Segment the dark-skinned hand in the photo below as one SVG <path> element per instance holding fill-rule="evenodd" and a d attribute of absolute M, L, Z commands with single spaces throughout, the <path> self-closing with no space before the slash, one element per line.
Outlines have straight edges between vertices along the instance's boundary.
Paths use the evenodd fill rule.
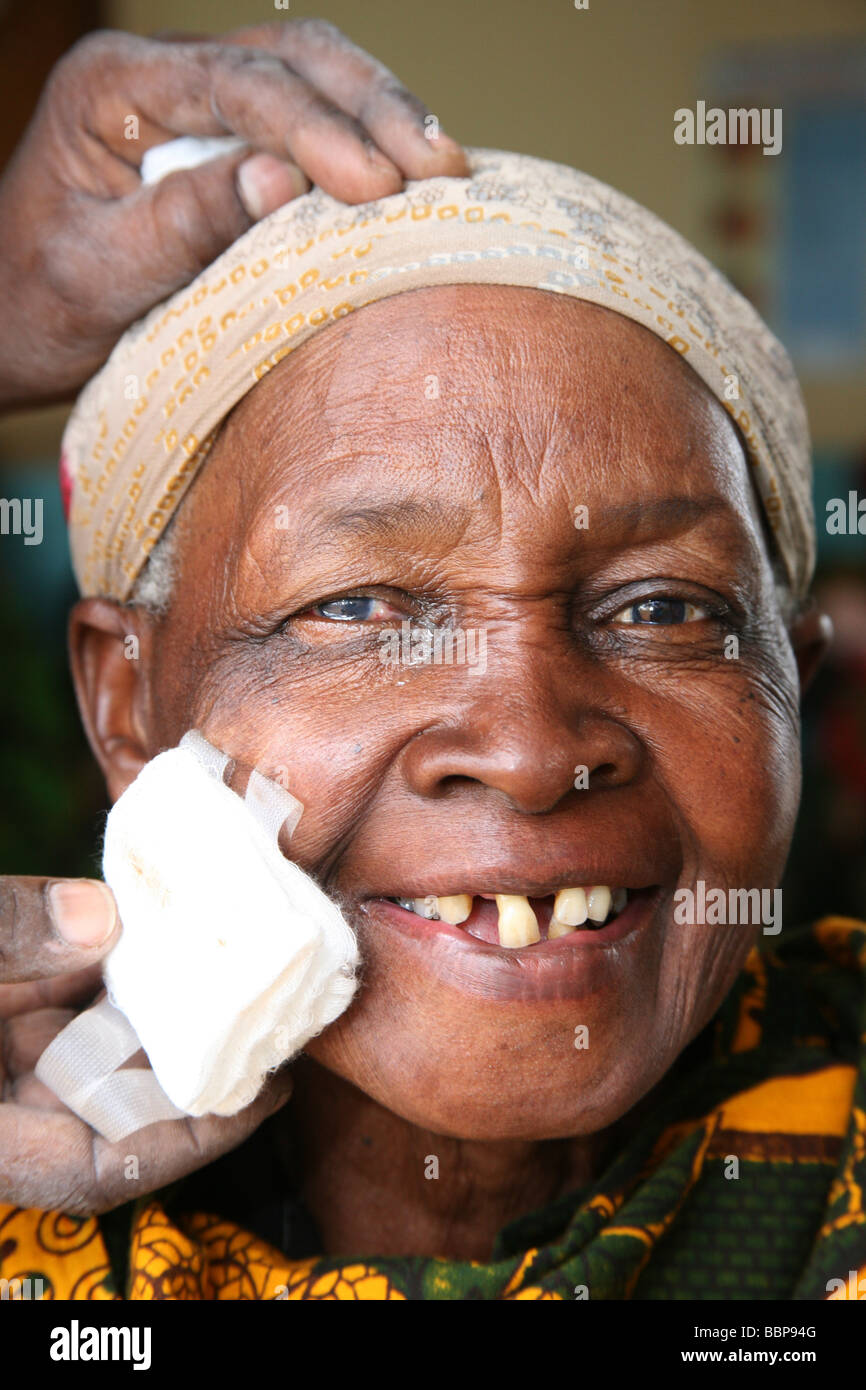
<path fill-rule="evenodd" d="M 400 191 L 405 179 L 467 173 L 463 150 L 444 134 L 430 140 L 425 133 L 426 108 L 384 66 L 325 21 L 303 19 L 245 29 L 214 39 L 179 34 L 151 40 L 113 31 L 98 31 L 77 43 L 52 71 L 32 121 L 0 182 L 0 291 L 0 408 L 43 404 L 71 397 L 99 367 L 128 326 L 192 278 L 258 219 L 315 185 L 352 205 Z M 250 147 L 144 186 L 137 172 L 146 149 L 182 135 L 242 136 Z"/>

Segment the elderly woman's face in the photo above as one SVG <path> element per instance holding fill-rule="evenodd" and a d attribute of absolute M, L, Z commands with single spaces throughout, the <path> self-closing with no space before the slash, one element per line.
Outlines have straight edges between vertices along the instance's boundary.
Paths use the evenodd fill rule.
<path fill-rule="evenodd" d="M 238 406 L 178 519 L 180 569 L 172 611 L 146 648 L 149 756 L 195 726 L 238 759 L 281 777 L 305 805 L 291 854 L 342 900 L 361 941 L 365 982 L 351 1010 L 307 1048 L 312 1056 L 406 1119 L 440 1132 L 473 1138 L 548 1137 L 594 1132 L 616 1120 L 659 1079 L 720 1003 L 756 934 L 756 927 L 676 924 L 676 890 L 769 888 L 779 882 L 799 796 L 797 679 L 738 437 L 729 417 L 687 365 L 648 331 L 606 310 L 540 291 L 471 286 L 402 294 L 343 319 L 280 365 Z M 555 892 L 587 884 L 629 890 L 629 907 L 608 925 L 510 950 L 497 944 L 495 903 L 476 896 L 472 918 L 458 926 L 424 919 L 393 901 L 457 894 L 529 896 L 545 932 Z M 422 627 L 461 631 L 468 660 L 417 660 Z"/>

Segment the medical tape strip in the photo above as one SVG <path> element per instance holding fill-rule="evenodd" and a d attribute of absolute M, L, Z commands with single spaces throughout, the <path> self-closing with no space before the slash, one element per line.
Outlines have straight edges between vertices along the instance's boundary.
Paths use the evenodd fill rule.
<path fill-rule="evenodd" d="M 228 755 L 219 750 L 207 740 L 196 730 L 191 730 L 181 738 L 179 746 L 192 753 L 207 772 L 217 780 L 223 781 L 225 770 L 231 760 Z"/>
<path fill-rule="evenodd" d="M 106 997 L 70 1022 L 44 1050 L 35 1066 L 35 1075 L 73 1112 L 110 1143 L 119 1142 L 130 1134 L 156 1122 L 185 1118 L 188 1113 L 173 1105 L 150 1068 L 120 1069 L 142 1046 L 128 1019 Z M 277 841 L 285 822 L 291 835 L 303 812 L 303 804 L 280 786 L 253 769 L 243 801 L 267 838 Z M 180 740 L 180 746 L 193 754 L 210 775 L 221 782 L 231 759 L 196 731 L 190 731 Z"/>
<path fill-rule="evenodd" d="M 158 1121 L 181 1118 L 184 1113 L 176 1108 L 162 1090 L 153 1072 L 148 1069 L 116 1070 L 141 1048 L 140 1041 L 126 1018 L 106 997 L 67 1025 L 40 1056 L 35 1069 L 37 1078 L 63 1100 L 64 1104 L 111 1143 L 117 1142 L 131 1132 Z"/>
<path fill-rule="evenodd" d="M 280 786 L 254 770 L 249 779 L 244 799 L 246 806 L 269 838 L 278 842 L 280 833 L 285 823 L 289 837 L 293 834 L 303 811 L 303 804 Z"/>

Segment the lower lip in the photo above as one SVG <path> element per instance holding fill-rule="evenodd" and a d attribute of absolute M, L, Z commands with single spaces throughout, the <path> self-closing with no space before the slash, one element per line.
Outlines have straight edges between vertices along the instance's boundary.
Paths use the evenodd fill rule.
<path fill-rule="evenodd" d="M 623 911 L 606 926 L 592 930 L 577 930 L 565 936 L 519 948 L 506 948 L 481 941 L 455 926 L 423 918 L 386 899 L 368 899 L 361 910 L 373 923 L 394 929 L 417 945 L 416 958 L 442 980 L 494 1000 L 576 999 L 616 987 L 617 977 L 655 919 L 661 899 L 661 888 L 631 899 Z"/>

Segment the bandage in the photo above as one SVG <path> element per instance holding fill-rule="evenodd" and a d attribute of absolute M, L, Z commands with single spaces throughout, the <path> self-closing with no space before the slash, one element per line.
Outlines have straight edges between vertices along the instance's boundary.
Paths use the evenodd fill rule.
<path fill-rule="evenodd" d="M 292 1057 L 350 1006 L 359 958 L 355 936 L 336 904 L 278 848 L 281 828 L 293 831 L 304 809 L 286 790 L 254 769 L 242 799 L 221 780 L 230 759 L 195 731 L 147 764 L 108 814 L 102 872 L 117 901 L 123 932 L 103 967 L 108 997 L 70 1023 L 41 1055 L 35 1072 L 68 1106 L 113 1143 L 147 1124 L 184 1115 L 232 1115 L 255 1099 L 268 1073 Z M 142 1047 L 153 1071 L 122 1067 Z"/>

